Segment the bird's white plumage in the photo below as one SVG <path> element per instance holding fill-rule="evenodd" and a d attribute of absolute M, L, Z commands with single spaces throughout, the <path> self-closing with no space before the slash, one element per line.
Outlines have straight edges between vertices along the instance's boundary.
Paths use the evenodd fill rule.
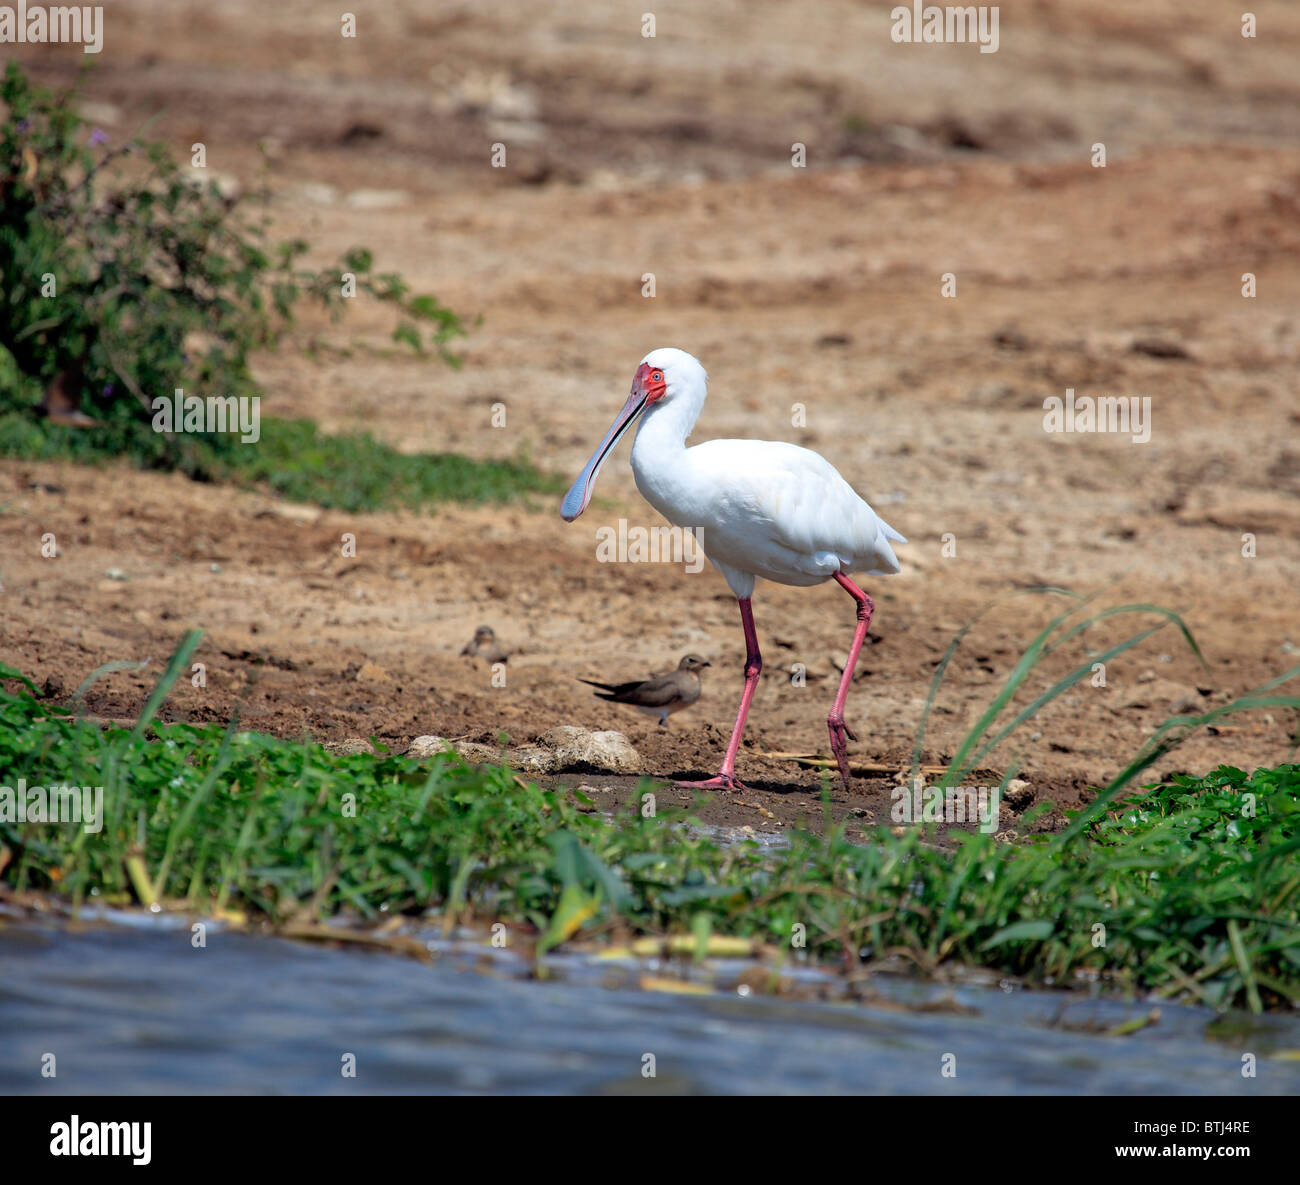
<path fill-rule="evenodd" d="M 707 396 L 707 374 L 695 357 L 678 349 L 658 349 L 642 361 L 662 371 L 668 387 L 665 396 L 646 409 L 632 453 L 633 474 L 641 494 L 671 523 L 697 531 L 700 545 L 738 597 L 750 597 L 756 576 L 789 585 L 816 585 L 842 572 L 896 573 L 901 569 L 890 542 L 907 541 L 879 517 L 828 461 L 815 452 L 787 443 L 723 438 L 688 447 L 684 445 Z"/>

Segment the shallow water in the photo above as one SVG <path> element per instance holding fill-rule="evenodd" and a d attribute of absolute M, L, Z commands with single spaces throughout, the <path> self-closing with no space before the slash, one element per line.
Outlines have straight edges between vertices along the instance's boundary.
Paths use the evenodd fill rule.
<path fill-rule="evenodd" d="M 1300 1020 L 1290 1016 L 1248 1021 L 1231 1046 L 1206 1039 L 1209 1010 L 1163 1005 L 1159 1023 L 1125 1038 L 1064 1029 L 1111 1026 L 1149 1013 L 1151 1006 L 1054 993 L 946 986 L 880 978 L 879 990 L 890 1006 L 818 1003 L 727 993 L 686 995 L 602 987 L 611 968 L 575 958 L 558 960 L 564 981 L 530 982 L 515 977 L 510 957 L 496 960 L 496 973 L 464 969 L 471 960 L 450 951 L 430 966 L 413 959 L 231 932 L 209 931 L 207 949 L 193 950 L 187 923 L 154 919 L 128 926 L 98 925 L 78 931 L 24 922 L 0 928 L 0 1091 L 7 1093 L 649 1093 L 954 1093 L 1275 1094 L 1300 1092 L 1300 1063 L 1275 1056 L 1300 1047 Z M 913 1010 L 936 1001 L 954 1002 L 973 1014 Z M 57 1057 L 57 1078 L 41 1078 L 41 1058 L 48 1051 Z M 1242 1051 L 1257 1055 L 1258 1077 L 1242 1077 Z M 341 1077 L 341 1058 L 356 1055 L 357 1077 Z M 945 1055 L 955 1055 L 956 1078 L 940 1074 Z M 656 1078 L 641 1076 L 646 1054 L 654 1054 Z"/>

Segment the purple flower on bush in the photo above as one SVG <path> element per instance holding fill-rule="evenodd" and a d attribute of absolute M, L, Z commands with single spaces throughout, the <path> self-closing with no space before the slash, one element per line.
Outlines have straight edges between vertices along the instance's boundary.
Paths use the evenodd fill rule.
<path fill-rule="evenodd" d="M 17 121 L 16 128 L 20 133 L 25 133 L 30 129 L 31 125 L 30 119 L 24 118 Z"/>
<path fill-rule="evenodd" d="M 106 144 L 109 138 L 107 134 L 101 128 L 96 128 L 92 130 L 89 140 L 90 146 L 96 146 Z"/>
<path fill-rule="evenodd" d="M 102 392 L 104 397 L 107 398 L 112 396 L 115 388 L 113 383 L 110 382 L 105 385 Z"/>

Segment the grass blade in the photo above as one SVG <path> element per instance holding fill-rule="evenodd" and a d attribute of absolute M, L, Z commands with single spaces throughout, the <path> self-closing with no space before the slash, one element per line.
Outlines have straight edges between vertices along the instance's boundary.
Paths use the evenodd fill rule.
<path fill-rule="evenodd" d="M 132 733 L 132 741 L 138 741 L 168 694 L 176 680 L 187 665 L 203 636 L 202 630 L 192 629 L 186 631 L 145 705 Z"/>

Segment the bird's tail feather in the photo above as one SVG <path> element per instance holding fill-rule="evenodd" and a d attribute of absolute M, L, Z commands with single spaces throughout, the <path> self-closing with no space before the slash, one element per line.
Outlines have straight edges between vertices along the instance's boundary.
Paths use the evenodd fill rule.
<path fill-rule="evenodd" d="M 875 547 L 875 556 L 878 566 L 871 571 L 884 574 L 898 574 L 901 570 L 901 566 L 895 553 L 887 540 L 878 536 Z"/>

